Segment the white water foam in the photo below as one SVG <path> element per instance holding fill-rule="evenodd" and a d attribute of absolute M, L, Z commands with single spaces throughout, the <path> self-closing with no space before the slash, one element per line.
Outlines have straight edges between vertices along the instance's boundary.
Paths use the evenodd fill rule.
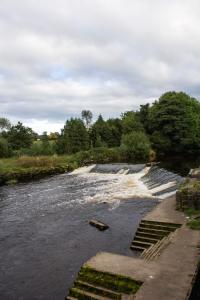
<path fill-rule="evenodd" d="M 76 169 L 70 173 L 70 174 L 74 175 L 90 173 L 90 171 L 96 166 L 94 163 L 93 165 L 81 167 Z"/>
<path fill-rule="evenodd" d="M 93 173 L 92 170 L 97 165 L 90 165 L 92 166 L 82 167 L 77 169 L 70 174 L 74 175 L 78 175 L 91 182 L 96 183 L 95 187 L 91 188 L 92 194 L 88 195 L 88 190 L 83 187 L 82 191 L 83 195 L 82 202 L 89 203 L 104 202 L 112 204 L 113 208 L 119 205 L 120 201 L 124 199 L 141 198 L 164 199 L 176 193 L 176 189 L 170 192 L 164 192 L 167 189 L 177 185 L 177 181 L 172 181 L 168 182 L 154 188 L 150 189 L 145 185 L 141 179 L 144 175 L 148 174 L 150 167 L 144 167 L 141 171 L 136 173 L 128 174 L 129 169 L 121 168 L 116 174 L 104 173 Z M 102 180 L 106 182 L 103 185 L 99 184 Z M 155 193 L 160 193 L 163 191 L 163 194 L 156 196 Z"/>
<path fill-rule="evenodd" d="M 88 191 L 83 188 L 83 194 L 84 202 L 96 203 L 97 202 L 104 202 L 112 204 L 113 209 L 120 204 L 120 200 L 126 199 L 139 198 L 156 198 L 142 181 L 141 177 L 147 174 L 150 168 L 148 166 L 141 171 L 137 173 L 131 174 L 127 174 L 129 170 L 121 169 L 117 174 L 103 173 L 95 173 L 89 172 L 93 169 L 94 165 L 93 166 L 81 168 L 77 169 L 76 172 L 72 172 L 71 174 L 81 176 L 84 180 L 88 180 L 90 183 L 93 182 L 97 183 L 95 187 L 89 189 L 91 190 L 93 195 L 88 196 Z M 106 182 L 102 185 L 97 182 L 101 182 L 102 180 Z"/>

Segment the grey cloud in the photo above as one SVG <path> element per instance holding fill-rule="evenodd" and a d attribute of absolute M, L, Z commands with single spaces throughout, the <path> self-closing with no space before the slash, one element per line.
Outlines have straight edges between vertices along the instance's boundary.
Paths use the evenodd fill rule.
<path fill-rule="evenodd" d="M 38 128 L 37 123 L 46 125 L 62 123 L 71 116 L 78 116 L 82 109 L 91 109 L 96 116 L 100 112 L 106 117 L 117 116 L 126 109 L 137 109 L 139 105 L 157 98 L 164 92 L 168 90 L 182 90 L 200 98 L 200 21 L 198 13 L 200 9 L 200 4 L 198 0 L 171 0 L 167 1 L 153 0 L 87 0 L 83 1 L 77 0 L 44 0 L 39 2 L 32 0 L 1 0 L 0 13 L 0 114 L 5 115 L 13 120 L 21 120 Z"/>

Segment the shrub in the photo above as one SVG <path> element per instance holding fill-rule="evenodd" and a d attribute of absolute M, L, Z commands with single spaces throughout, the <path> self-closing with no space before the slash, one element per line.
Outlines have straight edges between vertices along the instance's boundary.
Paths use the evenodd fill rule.
<path fill-rule="evenodd" d="M 10 151 L 8 143 L 6 139 L 1 137 L 0 138 L 0 156 L 1 158 L 6 157 L 8 157 L 10 155 Z"/>
<path fill-rule="evenodd" d="M 16 164 L 21 167 L 25 168 L 36 167 L 54 167 L 58 165 L 59 163 L 59 158 L 55 156 L 50 157 L 48 156 L 42 156 L 32 157 L 24 155 L 17 159 L 17 160 Z"/>
<path fill-rule="evenodd" d="M 43 155 L 44 156 L 48 155 L 52 155 L 56 153 L 55 144 L 55 142 L 53 141 L 45 141 L 47 142 L 39 141 L 35 141 L 31 146 L 30 148 L 24 148 L 19 150 L 19 155 L 37 156 Z"/>

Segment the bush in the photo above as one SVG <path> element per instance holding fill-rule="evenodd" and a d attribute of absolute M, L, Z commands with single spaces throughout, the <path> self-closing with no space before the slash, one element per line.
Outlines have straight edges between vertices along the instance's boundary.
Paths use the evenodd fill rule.
<path fill-rule="evenodd" d="M 45 142 L 41 141 L 35 141 L 31 146 L 30 148 L 24 148 L 19 150 L 18 155 L 38 156 L 42 155 L 44 156 L 48 155 L 52 155 L 56 153 L 56 149 L 55 142 L 53 141 L 48 142 L 50 141 Z"/>
<path fill-rule="evenodd" d="M 122 155 L 125 156 L 127 161 L 132 162 L 145 162 L 150 159 L 149 158 L 150 151 L 151 149 L 149 140 L 147 136 L 142 132 L 131 132 L 133 133 L 126 134 L 122 136 L 122 140 L 121 147 Z"/>
<path fill-rule="evenodd" d="M 36 167 L 53 167 L 58 166 L 59 162 L 59 158 L 55 156 L 50 157 L 48 156 L 42 156 L 34 157 L 26 156 L 24 155 L 17 159 L 16 164 L 21 167 L 25 168 Z"/>

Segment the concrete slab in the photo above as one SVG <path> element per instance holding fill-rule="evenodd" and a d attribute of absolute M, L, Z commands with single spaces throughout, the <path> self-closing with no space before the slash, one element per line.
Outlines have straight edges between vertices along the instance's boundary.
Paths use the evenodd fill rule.
<path fill-rule="evenodd" d="M 147 214 L 144 218 L 144 220 L 151 220 L 155 221 L 168 222 L 184 224 L 186 222 L 186 218 L 183 212 L 178 211 L 174 210 L 176 209 L 176 205 L 175 196 L 162 200 L 162 201 L 153 211 Z"/>
<path fill-rule="evenodd" d="M 186 225 L 186 218 L 182 212 L 175 211 L 175 197 L 167 198 L 161 203 L 151 212 L 144 218 L 147 220 L 178 223 L 183 224 L 181 228 L 177 229 L 170 239 L 170 243 L 156 260 L 148 262 L 138 258 L 134 258 L 110 253 L 99 253 L 85 264 L 98 270 L 108 272 L 120 274 L 132 277 L 136 280 L 144 282 L 143 284 L 137 293 L 134 299 L 139 300 L 186 300 L 189 292 L 192 286 L 192 282 L 197 266 L 199 260 L 200 232 L 189 229 Z"/>
<path fill-rule="evenodd" d="M 147 263 L 143 260 L 142 259 L 125 256 L 106 252 L 100 252 L 95 256 L 90 259 L 85 265 L 95 269 L 101 271 L 128 276 L 138 281 L 142 281 L 142 282 L 150 280 L 158 273 L 159 269 L 157 264 L 153 262 Z"/>

